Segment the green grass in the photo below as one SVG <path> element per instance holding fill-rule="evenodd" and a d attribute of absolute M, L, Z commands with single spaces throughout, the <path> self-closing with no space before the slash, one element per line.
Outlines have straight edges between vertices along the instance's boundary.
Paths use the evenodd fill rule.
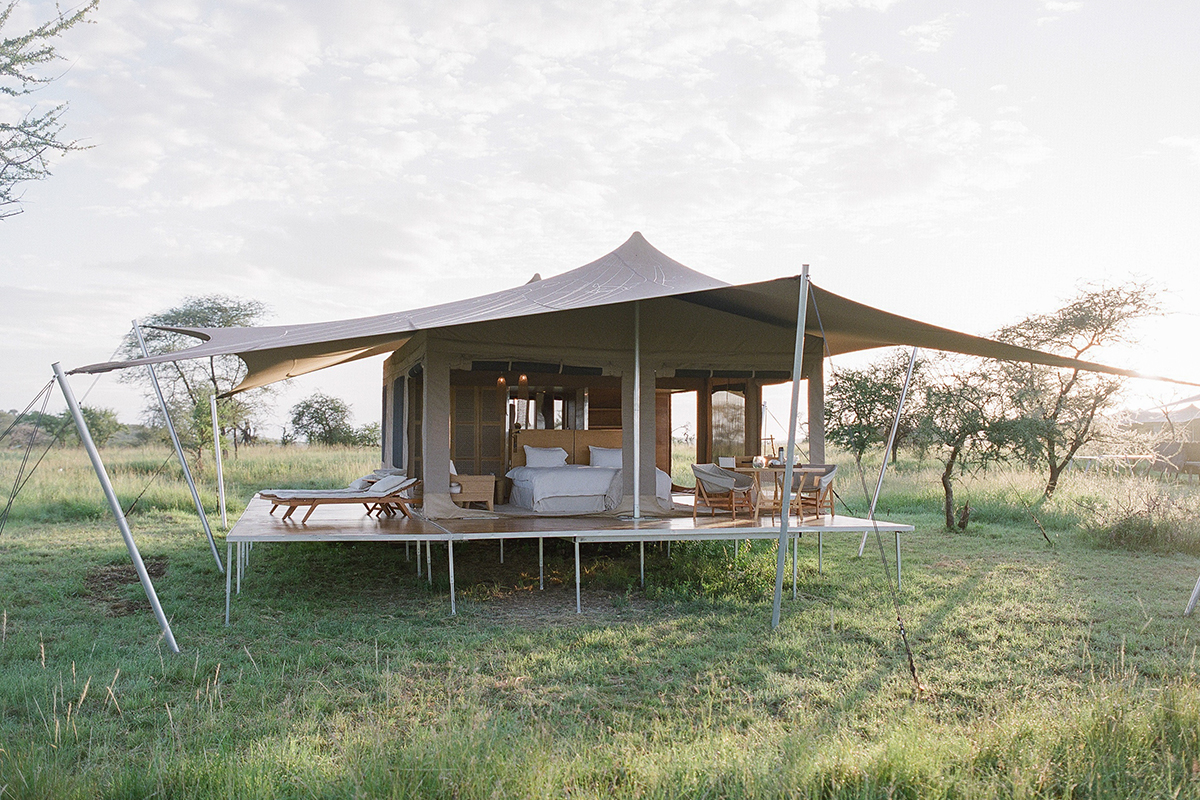
<path fill-rule="evenodd" d="M 635 548 L 585 547 L 585 615 L 574 615 L 571 547 L 547 542 L 548 590 L 536 592 L 536 544 L 509 542 L 502 566 L 494 542 L 456 546 L 459 616 L 449 617 L 444 552 L 434 549 L 434 585 L 418 579 L 402 547 L 367 544 L 258 546 L 228 629 L 222 623 L 224 593 L 187 495 L 175 478 L 163 482 L 160 497 L 130 519 L 145 558 L 165 570 L 155 583 L 184 653 L 168 653 L 138 585 L 119 581 L 128 558 L 104 506 L 90 518 L 53 507 L 84 508 L 101 501 L 81 453 L 56 451 L 31 482 L 0 542 L 0 797 L 838 797 L 1200 797 L 1200 680 L 1195 659 L 1199 622 L 1180 613 L 1200 569 L 1200 557 L 1151 548 L 1097 547 L 1086 527 L 1102 521 L 1093 503 L 1144 491 L 1126 479 L 1073 475 L 1054 502 L 1037 508 L 1038 480 L 1018 473 L 992 473 L 964 481 L 961 492 L 977 511 L 965 534 L 941 531 L 939 488 L 928 467 L 905 463 L 889 480 L 879 515 L 913 522 L 918 531 L 905 539 L 901 607 L 925 693 L 915 693 L 873 540 L 865 558 L 855 558 L 857 541 L 826 539 L 825 575 L 815 571 L 815 542 L 804 540 L 797 600 L 785 600 L 781 629 L 769 631 L 774 548 L 711 544 L 648 548 L 648 587 L 640 590 Z M 340 485 L 374 465 L 372 452 L 261 449 L 227 463 L 232 507 L 241 508 L 255 488 L 270 485 Z M 106 452 L 120 491 L 132 500 L 166 452 Z M 866 507 L 856 476 L 847 471 L 837 486 L 851 508 Z M 1194 486 L 1156 485 L 1182 505 L 1193 501 Z M 1054 544 L 1045 543 L 1025 504 L 1037 513 Z M 11 481 L 12 456 L 3 455 L 0 479 Z"/>

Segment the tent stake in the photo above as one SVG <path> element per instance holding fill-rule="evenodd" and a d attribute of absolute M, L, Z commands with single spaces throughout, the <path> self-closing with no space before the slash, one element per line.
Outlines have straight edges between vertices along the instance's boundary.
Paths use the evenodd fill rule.
<path fill-rule="evenodd" d="M 777 565 L 771 628 L 776 629 L 780 623 L 783 584 L 786 561 L 791 498 L 795 461 L 799 391 L 803 361 L 803 347 L 809 285 L 809 266 L 804 264 L 800 275 L 793 367 L 787 454 L 782 490 L 780 531 L 777 548 Z"/>
<path fill-rule="evenodd" d="M 52 367 L 77 428 L 80 439 L 87 452 L 125 543 L 130 556 L 169 648 L 176 654 L 180 651 L 159 601 L 118 499 L 75 397 L 59 363 L 55 362 Z"/>
<path fill-rule="evenodd" d="M 199 516 L 219 572 L 224 573 L 225 568 L 222 564 L 205 512 L 170 415 L 153 365 L 147 364 L 147 369 L 161 409 L 164 415 L 164 420 L 172 441 L 186 481 L 191 492 L 197 512 Z M 134 335 L 144 356 L 149 359 L 150 355 L 143 339 L 137 319 L 132 322 Z"/>

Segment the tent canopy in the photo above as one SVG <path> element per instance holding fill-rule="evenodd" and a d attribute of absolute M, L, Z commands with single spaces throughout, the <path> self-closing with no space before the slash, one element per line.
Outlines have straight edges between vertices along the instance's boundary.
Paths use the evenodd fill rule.
<path fill-rule="evenodd" d="M 659 252 L 637 231 L 625 243 L 607 255 L 569 272 L 484 296 L 415 310 L 347 320 L 284 326 L 168 329 L 203 340 L 192 348 L 146 358 L 84 366 L 72 372 L 95 373 L 155 363 L 233 354 L 245 361 L 249 371 L 234 393 L 354 360 L 395 351 L 420 331 L 496 329 L 495 323 L 512 319 L 537 328 L 534 318 L 557 319 L 562 330 L 575 327 L 562 312 L 574 312 L 593 321 L 607 307 L 649 300 L 671 317 L 664 321 L 679 331 L 676 346 L 686 352 L 698 325 L 712 325 L 712 311 L 743 320 L 758 331 L 753 346 L 769 352 L 782 348 L 790 359 L 798 308 L 798 276 L 732 286 L 691 269 Z M 863 305 L 812 285 L 807 313 L 805 349 L 835 355 L 874 348 L 901 345 L 1132 377 L 1147 377 L 1133 371 L 1077 360 L 946 329 Z M 706 349 L 714 347 L 712 337 L 704 337 Z M 660 337 L 660 344 L 670 349 L 672 343 Z"/>

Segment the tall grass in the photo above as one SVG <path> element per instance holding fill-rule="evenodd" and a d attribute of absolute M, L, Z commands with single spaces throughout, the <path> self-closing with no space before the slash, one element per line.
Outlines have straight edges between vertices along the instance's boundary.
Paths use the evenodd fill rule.
<path fill-rule="evenodd" d="M 258 490 L 266 488 L 337 488 L 378 466 L 375 451 L 352 448 L 294 447 L 242 447 L 236 459 L 227 455 L 222 464 L 229 507 L 239 513 Z M 23 488 L 9 515 L 14 521 L 55 522 L 101 520 L 110 514 L 92 466 L 80 448 L 54 448 L 49 452 Z M 173 451 L 164 447 L 112 448 L 102 451 L 102 458 L 123 509 L 133 509 L 132 514 L 156 512 L 194 512 L 194 504 Z M 199 467 L 190 465 L 203 503 L 210 512 L 218 505 L 215 469 L 210 459 Z M 19 472 L 22 453 L 14 450 L 0 450 L 0 486 L 4 491 L 4 502 Z"/>
<path fill-rule="evenodd" d="M 1073 474 L 1053 501 L 1039 504 L 1037 477 L 993 472 L 965 478 L 961 490 L 978 514 L 965 533 L 945 533 L 930 466 L 903 462 L 888 481 L 879 512 L 918 527 L 905 541 L 905 584 L 898 598 L 925 692 L 915 691 L 896 634 L 896 617 L 877 557 L 856 559 L 857 538 L 825 537 L 825 574 L 816 572 L 814 543 L 804 538 L 797 601 L 786 600 L 781 628 L 769 631 L 774 547 L 691 543 L 648 547 L 647 588 L 640 590 L 637 547 L 589 546 L 584 557 L 585 615 L 574 615 L 572 546 L 546 541 L 547 592 L 536 592 L 537 543 L 509 542 L 502 566 L 495 543 L 466 543 L 455 549 L 460 615 L 448 617 L 445 553 L 434 550 L 435 584 L 418 579 L 403 547 L 364 543 L 264 545 L 255 549 L 230 629 L 222 625 L 224 585 L 195 529 L 194 511 L 177 475 L 163 481 L 163 506 L 134 516 L 143 555 L 165 565 L 156 587 L 184 653 L 166 653 L 138 585 L 114 580 L 128 560 L 108 517 L 42 521 L 55 502 L 84 503 L 95 482 L 81 453 L 67 450 L 26 487 L 35 499 L 0 539 L 0 797 L 580 797 L 584 798 L 765 797 L 831 798 L 1200 797 L 1200 681 L 1195 660 L 1199 622 L 1179 615 L 1200 567 L 1197 556 L 1094 547 L 1075 532 L 1093 512 L 1084 501 L 1117 497 L 1129 479 Z M 246 451 L 226 468 L 235 503 L 266 485 L 339 486 L 375 465 L 373 451 Z M 139 492 L 167 452 L 105 453 L 121 492 Z M 837 486 L 851 508 L 866 508 L 863 492 L 847 469 Z M 1195 500 L 1187 487 L 1162 484 L 1182 504 Z M 1047 546 L 1029 513 L 1039 515 L 1054 541 Z"/>

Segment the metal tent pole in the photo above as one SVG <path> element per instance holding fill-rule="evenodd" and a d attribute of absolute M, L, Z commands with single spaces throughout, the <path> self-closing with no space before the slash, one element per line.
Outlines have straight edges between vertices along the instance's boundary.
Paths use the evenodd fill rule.
<path fill-rule="evenodd" d="M 227 531 L 228 526 L 225 487 L 223 477 L 223 461 L 217 409 L 216 395 L 210 395 L 210 403 L 213 431 L 213 437 L 219 505 L 222 528 Z"/>
<path fill-rule="evenodd" d="M 159 601 L 118 499 L 75 397 L 59 363 L 55 362 L 52 367 L 76 425 L 80 439 L 88 454 L 139 577 L 169 648 L 176 654 L 180 651 Z"/>
<path fill-rule="evenodd" d="M 1198 579 L 1185 609 L 1184 615 L 1186 616 L 1191 615 L 1200 597 L 1200 577 Z"/>
<path fill-rule="evenodd" d="M 888 459 L 892 449 L 909 388 L 919 348 L 914 348 L 911 355 L 901 396 L 883 457 L 877 484 L 868 513 L 868 520 L 874 520 L 876 505 L 880 494 L 886 471 Z M 869 532 L 864 530 L 857 556 L 862 557 Z"/>
<path fill-rule="evenodd" d="M 807 264 L 802 266 L 799 284 L 798 301 L 788 436 L 788 443 L 781 501 L 781 519 L 777 553 L 777 565 L 771 628 L 775 629 L 780 624 L 782 593 L 786 562 L 791 495 L 794 474 L 799 394 L 803 356 L 803 347 L 809 285 L 809 268 Z"/>
<path fill-rule="evenodd" d="M 634 469 L 633 478 L 633 519 L 640 519 L 641 515 L 640 501 L 641 439 L 641 358 L 640 335 L 640 303 L 634 302 L 634 365 L 633 424 Z"/>
<path fill-rule="evenodd" d="M 188 465 L 179 439 L 164 399 L 153 365 L 147 363 L 147 368 L 171 438 L 186 481 L 193 497 L 194 503 L 209 543 L 211 551 L 219 571 L 223 573 L 226 569 L 222 564 L 209 523 Z M 132 322 L 134 335 L 144 356 L 148 359 L 150 355 L 143 339 L 137 319 Z"/>

